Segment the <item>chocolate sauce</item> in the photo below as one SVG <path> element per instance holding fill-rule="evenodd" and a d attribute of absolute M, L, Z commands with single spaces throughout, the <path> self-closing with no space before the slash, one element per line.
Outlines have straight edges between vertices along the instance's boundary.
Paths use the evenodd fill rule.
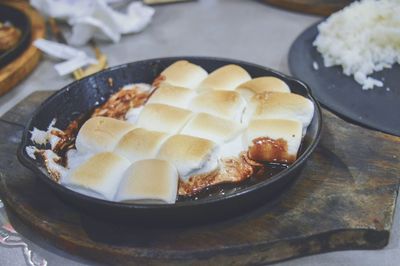
<path fill-rule="evenodd" d="M 208 197 L 212 197 L 224 195 L 231 194 L 239 190 L 246 188 L 263 181 L 268 179 L 282 171 L 288 167 L 288 164 L 271 163 L 269 164 L 263 164 L 261 168 L 251 176 L 244 180 L 237 182 L 223 183 L 207 187 L 190 196 L 183 196 L 179 195 L 177 201 L 190 201 L 208 198 Z"/>
<path fill-rule="evenodd" d="M 66 161 L 66 156 L 65 155 L 67 151 L 75 147 L 75 139 L 78 131 L 82 122 L 82 121 L 81 117 L 77 119 L 72 121 L 64 131 L 54 130 L 53 129 L 50 133 L 55 136 L 56 136 L 60 139 L 52 150 L 63 159 L 60 162 L 61 165 L 65 167 L 67 162 Z"/>
<path fill-rule="evenodd" d="M 164 75 L 161 75 L 157 76 L 154 80 L 152 84 L 152 86 L 158 88 L 162 82 L 166 80 L 166 77 Z"/>
<path fill-rule="evenodd" d="M 253 140 L 253 145 L 249 149 L 248 154 L 250 159 L 259 162 L 264 162 L 283 163 L 285 164 L 293 162 L 295 160 L 295 156 L 288 154 L 288 146 L 287 141 L 281 138 L 275 140 L 267 137 L 260 137 Z"/>
<path fill-rule="evenodd" d="M 143 105 L 146 101 L 149 96 L 149 93 L 140 91 L 137 89 L 130 89 L 128 90 L 121 90 L 112 95 L 106 102 L 99 107 L 94 110 L 92 117 L 98 116 L 102 116 L 124 120 L 126 114 L 131 108 L 135 108 Z"/>

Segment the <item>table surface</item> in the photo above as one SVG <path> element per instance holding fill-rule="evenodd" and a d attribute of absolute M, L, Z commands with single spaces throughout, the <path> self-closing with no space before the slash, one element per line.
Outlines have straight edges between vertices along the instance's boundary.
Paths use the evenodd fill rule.
<path fill-rule="evenodd" d="M 310 25 L 321 19 L 320 17 L 295 13 L 271 7 L 259 1 L 227 0 L 204 0 L 190 2 L 156 6 L 156 12 L 152 22 L 143 32 L 133 35 L 125 35 L 118 44 L 104 43 L 99 44 L 101 49 L 108 57 L 110 66 L 148 58 L 187 55 L 214 56 L 238 59 L 256 63 L 275 69 L 289 75 L 287 57 L 290 46 L 297 36 Z M 280 263 L 275 265 L 372 265 L 399 265 L 397 258 L 400 253 L 399 237 L 400 205 L 398 203 L 390 241 L 387 247 L 382 250 L 370 251 L 343 251 L 311 256 Z M 68 76 L 59 77 L 53 67 L 55 61 L 45 57 L 34 72 L 24 81 L 9 93 L 0 98 L 0 116 L 28 95 L 37 90 L 57 90 L 71 82 L 72 78 Z M 94 263 L 70 255 L 51 246 L 47 241 L 26 228 L 23 235 L 25 241 L 33 252 L 46 259 L 49 265 L 94 265 Z M 5 247 L 0 245 L 0 265 L 14 266 L 27 264 L 23 255 L 23 249 L 18 247 Z M 84 47 L 85 51 L 90 51 L 89 47 Z M 23 229 L 23 224 L 18 227 Z"/>

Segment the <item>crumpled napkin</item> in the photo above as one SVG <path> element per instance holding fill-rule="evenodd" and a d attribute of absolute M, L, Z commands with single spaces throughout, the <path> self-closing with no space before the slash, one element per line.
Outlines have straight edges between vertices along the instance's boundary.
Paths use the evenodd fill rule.
<path fill-rule="evenodd" d="M 107 4 L 109 0 L 31 0 L 32 5 L 47 16 L 66 21 L 72 26 L 72 35 L 67 40 L 69 44 L 78 46 L 86 44 L 92 38 L 110 40 L 114 42 L 119 42 L 122 34 L 135 33 L 140 31 L 146 27 L 150 22 L 154 13 L 154 9 L 139 2 L 133 2 L 127 6 L 126 14 L 118 12 L 113 9 Z"/>
<path fill-rule="evenodd" d="M 54 42 L 43 39 L 36 39 L 33 44 L 33 45 L 47 54 L 55 58 L 66 60 L 63 62 L 59 63 L 54 66 L 56 70 L 59 75 L 65 75 L 71 73 L 75 70 L 89 64 L 97 64 L 97 60 L 88 56 L 85 52 L 79 50 L 67 45 L 61 44 L 57 42 Z"/>

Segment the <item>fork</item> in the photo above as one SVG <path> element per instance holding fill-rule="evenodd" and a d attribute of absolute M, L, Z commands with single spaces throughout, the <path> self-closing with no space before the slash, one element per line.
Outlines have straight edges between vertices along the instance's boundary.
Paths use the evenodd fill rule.
<path fill-rule="evenodd" d="M 11 232 L 7 230 L 5 225 L 1 225 L 3 226 L 0 229 L 0 245 L 2 245 L 8 247 L 22 247 L 24 256 L 26 261 L 29 266 L 47 266 L 47 261 L 43 258 L 30 250 L 28 246 L 17 233 Z M 1 200 L 0 201 L 0 208 L 4 207 Z"/>

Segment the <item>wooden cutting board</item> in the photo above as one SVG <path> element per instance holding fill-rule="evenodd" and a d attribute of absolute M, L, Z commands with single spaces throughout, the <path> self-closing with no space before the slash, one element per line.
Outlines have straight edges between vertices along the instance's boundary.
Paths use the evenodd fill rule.
<path fill-rule="evenodd" d="M 41 52 L 37 48 L 30 44 L 29 44 L 25 51 L 24 51 L 16 58 L 11 62 L 2 68 L 0 68 L 0 96 L 6 93 L 16 86 L 20 82 L 28 76 L 35 68 L 39 62 L 41 57 Z M 45 34 L 45 22 L 43 17 L 25 1 L 17 0 L 10 1 L 0 0 L 0 3 L 11 6 L 18 9 L 28 16 L 31 22 L 31 42 L 39 38 L 44 38 Z"/>
<path fill-rule="evenodd" d="M 344 7 L 352 2 L 352 0 L 262 0 L 271 5 L 278 6 L 278 7 L 294 11 L 324 16 L 328 16 L 333 13 Z"/>
<path fill-rule="evenodd" d="M 63 202 L 37 178 L 20 164 L 15 155 L 24 125 L 34 109 L 52 93 L 38 92 L 31 95 L 3 116 L 0 121 L 0 194 L 8 210 L 52 244 L 70 253 L 107 264 L 136 265 L 233 265 L 264 264 L 302 256 L 338 250 L 355 249 L 381 249 L 388 243 L 400 180 L 400 138 L 369 130 L 347 123 L 326 110 L 323 111 L 324 127 L 321 142 L 300 176 L 279 198 L 243 215 L 219 223 L 175 229 L 141 228 L 110 224 L 89 217 Z"/>

